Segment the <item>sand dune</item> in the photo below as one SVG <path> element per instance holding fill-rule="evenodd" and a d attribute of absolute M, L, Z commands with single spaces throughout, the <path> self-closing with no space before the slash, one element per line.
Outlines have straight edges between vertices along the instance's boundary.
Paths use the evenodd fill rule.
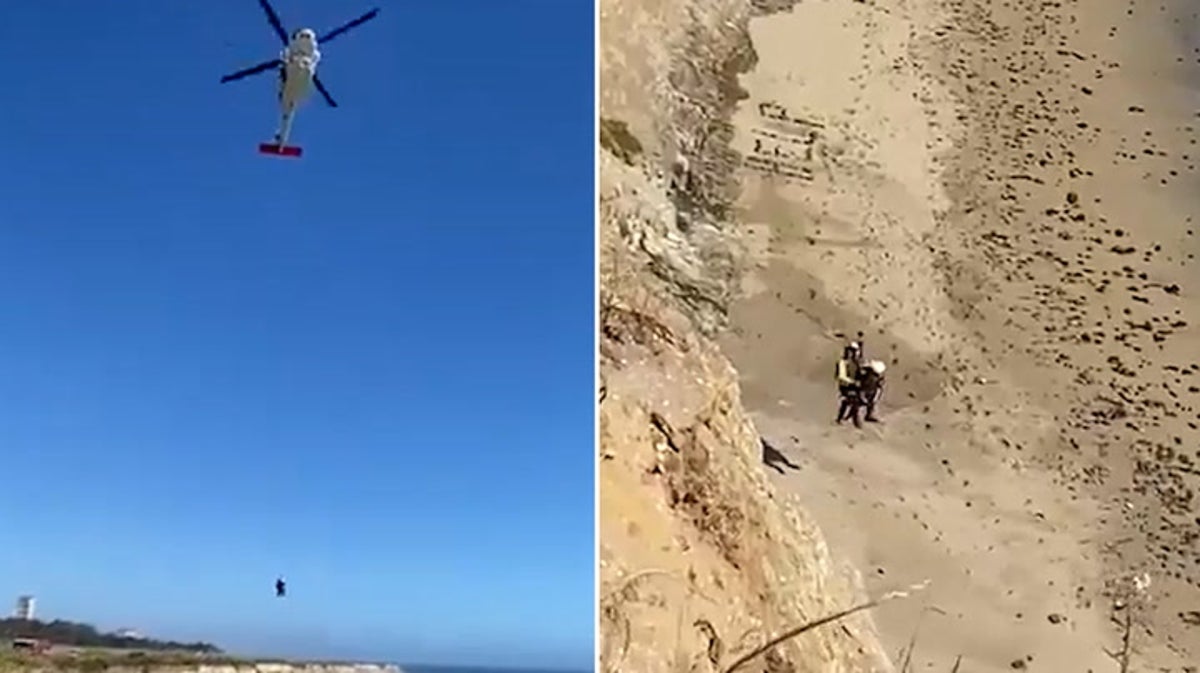
<path fill-rule="evenodd" d="M 742 155 L 740 220 L 752 265 L 723 344 L 741 374 L 744 399 L 776 455 L 777 482 L 808 504 L 836 549 L 852 556 L 871 582 L 884 587 L 928 577 L 935 581 L 925 601 L 889 606 L 877 616 L 887 646 L 900 653 L 920 627 L 911 670 L 948 670 L 961 654 L 963 671 L 1035 670 L 1060 671 L 1117 670 L 1110 652 L 1121 652 L 1123 615 L 1130 613 L 1138 665 L 1178 671 L 1200 659 L 1200 508 L 1193 498 L 1200 481 L 1200 333 L 1197 329 L 1196 204 L 1197 53 L 1178 45 L 1198 23 L 1184 2 L 915 0 L 867 3 L 844 0 L 805 0 L 789 12 L 754 19 L 749 26 L 759 64 L 741 80 L 749 95 L 735 114 L 735 147 Z M 842 333 L 865 332 L 868 353 L 891 363 L 884 424 L 863 429 L 833 426 L 832 368 Z"/>

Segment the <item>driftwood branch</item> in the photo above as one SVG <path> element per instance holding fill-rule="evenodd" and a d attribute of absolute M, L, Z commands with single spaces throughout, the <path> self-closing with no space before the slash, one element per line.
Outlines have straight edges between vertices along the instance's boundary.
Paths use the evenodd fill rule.
<path fill-rule="evenodd" d="M 911 673 L 912 659 L 918 641 L 921 624 L 924 617 L 927 612 L 935 612 L 945 615 L 945 611 L 935 606 L 926 606 L 920 612 L 917 617 L 911 637 L 904 651 L 904 657 L 900 673 Z"/>
<path fill-rule="evenodd" d="M 892 591 L 877 598 L 847 609 L 800 625 L 786 631 L 746 654 L 724 669 L 723 673 L 731 673 L 780 644 L 821 626 L 841 620 L 856 613 L 876 607 L 886 602 L 901 598 L 905 598 L 918 591 L 925 589 L 929 584 L 929 579 L 919 584 L 913 585 L 903 590 Z"/>

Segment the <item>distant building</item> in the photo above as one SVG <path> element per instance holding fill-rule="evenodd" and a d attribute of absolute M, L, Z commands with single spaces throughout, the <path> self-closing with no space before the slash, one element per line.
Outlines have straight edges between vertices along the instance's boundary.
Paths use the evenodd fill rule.
<path fill-rule="evenodd" d="M 18 597 L 16 603 L 14 611 L 14 618 L 21 620 L 30 620 L 34 619 L 35 611 L 35 600 L 34 596 L 24 595 Z"/>
<path fill-rule="evenodd" d="M 140 640 L 144 639 L 144 637 L 140 632 L 135 629 L 129 628 L 122 628 L 115 632 L 116 637 Z"/>

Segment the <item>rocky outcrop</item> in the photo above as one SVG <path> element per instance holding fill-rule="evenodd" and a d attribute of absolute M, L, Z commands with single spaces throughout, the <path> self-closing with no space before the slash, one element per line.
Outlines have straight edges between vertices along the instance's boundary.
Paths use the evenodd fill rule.
<path fill-rule="evenodd" d="M 399 667 L 392 665 L 368 664 L 330 664 L 308 663 L 299 664 L 283 663 L 257 663 L 246 665 L 230 665 L 220 666 L 202 665 L 186 669 L 186 673 L 345 673 L 402 673 Z M 182 669 L 179 673 L 185 673 Z"/>
<path fill-rule="evenodd" d="M 600 496 L 601 660 L 604 671 L 722 671 L 778 633 L 851 606 L 863 598 L 856 571 L 832 558 L 817 527 L 798 507 L 777 497 L 762 471 L 763 442 L 742 408 L 736 371 L 709 337 L 724 324 L 726 308 L 741 274 L 740 249 L 729 212 L 736 192 L 729 117 L 740 95 L 736 75 L 754 62 L 746 26 L 753 13 L 779 10 L 790 3 L 680 0 L 601 1 L 600 312 Z M 794 671 L 891 671 L 868 616 L 864 612 L 783 643 L 749 662 L 743 670 Z"/>

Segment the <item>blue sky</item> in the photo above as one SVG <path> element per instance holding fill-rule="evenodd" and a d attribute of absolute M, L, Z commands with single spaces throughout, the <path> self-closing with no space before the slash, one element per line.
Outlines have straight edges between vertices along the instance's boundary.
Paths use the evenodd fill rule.
<path fill-rule="evenodd" d="M 280 47 L 254 0 L 99 3 L 41 0 L 0 4 L 0 60 L 8 64 L 0 148 L 0 469 L 0 606 L 24 591 L 38 595 L 40 615 L 139 628 L 165 637 L 212 640 L 235 651 L 452 663 L 493 662 L 517 666 L 590 667 L 593 630 L 593 3 L 569 0 L 383 2 L 379 18 L 325 46 L 321 76 L 342 107 L 331 110 L 314 97 L 300 112 L 292 139 L 306 150 L 300 161 L 258 156 L 276 123 L 272 74 L 220 85 L 220 75 L 274 56 Z M 287 27 L 329 28 L 372 7 L 371 2 L 275 1 Z M 277 602 L 270 589 L 277 572 L 288 577 L 292 596 Z"/>

